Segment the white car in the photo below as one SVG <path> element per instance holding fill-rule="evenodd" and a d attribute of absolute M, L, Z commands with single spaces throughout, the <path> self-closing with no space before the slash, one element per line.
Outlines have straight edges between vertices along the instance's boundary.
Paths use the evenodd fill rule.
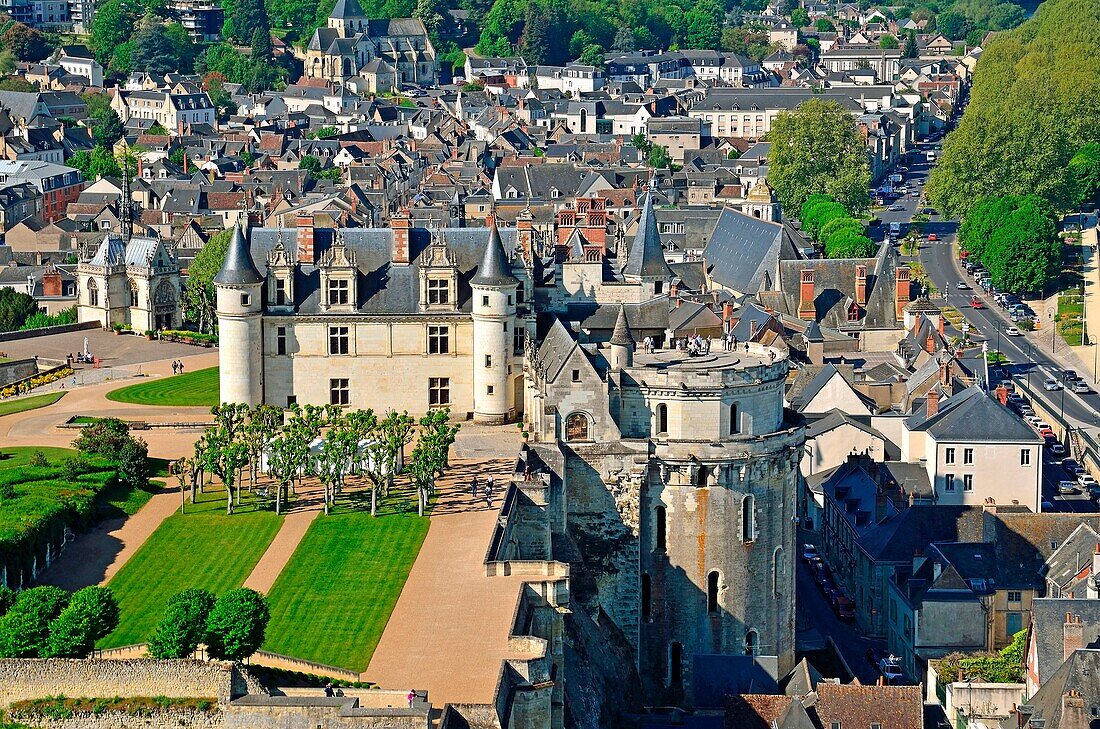
<path fill-rule="evenodd" d="M 1043 384 L 1044 390 L 1051 391 L 1057 391 L 1062 389 L 1062 387 L 1056 379 L 1052 378 L 1045 379 Z"/>
<path fill-rule="evenodd" d="M 897 657 L 891 656 L 884 658 L 879 661 L 879 668 L 883 675 L 888 681 L 900 679 L 903 675 Z"/>
<path fill-rule="evenodd" d="M 1097 482 L 1091 474 L 1087 473 L 1078 476 L 1077 482 L 1080 487 L 1085 490 L 1093 489 L 1097 487 Z"/>
<path fill-rule="evenodd" d="M 961 290 L 969 290 L 971 287 L 964 281 L 958 281 L 956 284 L 956 289 Z"/>
<path fill-rule="evenodd" d="M 1067 480 L 1064 480 L 1059 482 L 1057 489 L 1058 493 L 1064 495 L 1070 495 L 1078 492 L 1078 488 L 1075 482 Z"/>
<path fill-rule="evenodd" d="M 1021 334 L 1020 330 L 1014 326 L 1010 326 L 1005 329 L 1005 334 L 1009 336 L 1020 336 Z"/>

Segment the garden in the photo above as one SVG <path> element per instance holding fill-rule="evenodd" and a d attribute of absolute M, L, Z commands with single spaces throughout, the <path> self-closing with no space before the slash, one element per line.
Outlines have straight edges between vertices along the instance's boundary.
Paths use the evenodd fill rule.
<path fill-rule="evenodd" d="M 211 407 L 219 403 L 219 371 L 217 367 L 212 367 L 182 374 L 169 376 L 123 387 L 106 394 L 107 399 L 113 401 L 148 406 L 193 407 Z"/>

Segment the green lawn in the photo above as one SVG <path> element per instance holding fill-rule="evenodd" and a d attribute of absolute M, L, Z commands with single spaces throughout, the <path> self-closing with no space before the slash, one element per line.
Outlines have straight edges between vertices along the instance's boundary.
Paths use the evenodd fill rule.
<path fill-rule="evenodd" d="M 48 406 L 53 404 L 60 400 L 66 393 L 63 391 L 58 391 L 45 394 L 14 400 L 0 401 L 0 417 L 7 415 L 23 412 Z"/>
<path fill-rule="evenodd" d="M 168 376 L 142 383 L 131 385 L 109 392 L 106 398 L 113 401 L 143 405 L 184 407 L 193 406 L 211 406 L 219 404 L 219 375 L 217 366 L 180 375 Z"/>
<path fill-rule="evenodd" d="M 315 520 L 270 592 L 271 619 L 264 649 L 299 658 L 357 671 L 366 669 L 422 544 L 428 529 L 428 519 L 417 517 L 414 513 L 396 513 L 388 510 L 375 519 L 364 511 L 341 511 Z"/>
<path fill-rule="evenodd" d="M 112 647 L 144 642 L 162 616 L 167 599 L 180 590 L 192 587 L 206 588 L 217 594 L 242 584 L 272 541 L 283 520 L 270 511 L 259 511 L 244 503 L 233 516 L 226 516 L 224 492 L 218 491 L 199 495 L 197 504 L 188 506 L 186 515 L 177 513 L 168 518 L 112 579 L 109 584 L 120 604 L 121 616 L 119 628 L 101 642 L 100 647 Z"/>

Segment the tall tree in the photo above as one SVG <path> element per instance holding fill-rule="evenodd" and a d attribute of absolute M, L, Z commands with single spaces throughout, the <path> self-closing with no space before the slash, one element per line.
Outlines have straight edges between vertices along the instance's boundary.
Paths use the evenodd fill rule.
<path fill-rule="evenodd" d="M 249 657 L 262 646 L 270 614 L 267 602 L 263 595 L 248 588 L 238 588 L 227 592 L 217 599 L 207 618 L 206 642 L 210 656 L 217 659 L 239 661 Z"/>
<path fill-rule="evenodd" d="M 778 114 L 766 138 L 772 144 L 769 159 L 768 180 L 786 211 L 800 210 L 802 203 L 813 193 L 824 193 L 834 198 L 850 211 L 863 211 L 869 203 L 870 170 L 866 143 L 860 135 L 852 115 L 836 102 L 811 99 L 799 105 L 794 111 Z"/>
<path fill-rule="evenodd" d="M 205 589 L 192 588 L 175 594 L 169 599 L 164 616 L 148 640 L 149 653 L 155 658 L 162 659 L 177 659 L 190 657 L 205 638 L 208 617 L 215 603 L 215 596 Z"/>
<path fill-rule="evenodd" d="M 0 658 L 26 658 L 43 656 L 48 654 L 49 625 L 65 608 L 70 598 L 69 592 L 52 586 L 40 586 L 20 592 L 13 605 L 0 620 Z"/>
<path fill-rule="evenodd" d="M 188 269 L 188 280 L 183 292 L 183 303 L 186 316 L 203 332 L 212 332 L 215 324 L 215 294 L 213 279 L 221 269 L 224 262 L 232 232 L 227 229 L 214 234 L 196 255 Z"/>
<path fill-rule="evenodd" d="M 44 657 L 85 658 L 93 649 L 96 641 L 105 637 L 118 626 L 119 618 L 119 606 L 111 590 L 105 587 L 88 586 L 73 593 L 67 605 L 49 625 L 49 635 Z"/>
<path fill-rule="evenodd" d="M 551 43 L 550 35 L 551 31 L 550 19 L 547 13 L 542 11 L 536 3 L 530 2 L 527 6 L 523 31 L 519 41 L 519 53 L 529 64 L 542 65 L 548 62 Z"/>
<path fill-rule="evenodd" d="M 269 30 L 262 28 L 256 28 L 253 32 L 251 43 L 251 58 L 256 61 L 267 62 L 271 60 L 273 53 L 273 47 Z"/>
<path fill-rule="evenodd" d="M 627 53 L 633 52 L 636 48 L 634 35 L 630 27 L 620 26 L 616 33 L 612 46 L 612 50 Z"/>

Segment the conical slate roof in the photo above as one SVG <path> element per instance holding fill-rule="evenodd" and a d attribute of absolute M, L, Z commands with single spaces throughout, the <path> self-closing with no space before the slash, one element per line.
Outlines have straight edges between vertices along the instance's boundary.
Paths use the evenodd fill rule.
<path fill-rule="evenodd" d="M 357 0 L 337 0 L 333 9 L 330 13 L 329 17 L 335 19 L 346 19 L 350 18 L 361 19 L 365 19 L 366 15 Z"/>
<path fill-rule="evenodd" d="M 609 341 L 610 344 L 630 347 L 634 345 L 635 341 L 630 332 L 626 317 L 624 305 L 620 304 L 616 321 L 612 335 Z"/>
<path fill-rule="evenodd" d="M 823 342 L 824 338 L 820 328 L 816 321 L 811 321 L 804 334 L 806 340 L 810 342 Z"/>
<path fill-rule="evenodd" d="M 261 284 L 264 279 L 256 267 L 240 224 L 238 223 L 235 228 L 227 250 L 225 260 L 221 269 L 214 279 L 214 284 L 239 285 Z"/>
<path fill-rule="evenodd" d="M 519 281 L 511 274 L 511 268 L 498 231 L 494 221 L 490 229 L 490 237 L 481 263 L 478 267 L 476 275 L 471 280 L 472 285 L 505 287 L 518 285 Z"/>
<path fill-rule="evenodd" d="M 652 206 L 653 194 L 649 193 L 646 198 L 634 240 L 629 251 L 627 262 L 621 273 L 628 278 L 651 278 L 668 279 L 673 275 L 664 258 L 663 248 L 658 234 L 656 221 Z"/>

